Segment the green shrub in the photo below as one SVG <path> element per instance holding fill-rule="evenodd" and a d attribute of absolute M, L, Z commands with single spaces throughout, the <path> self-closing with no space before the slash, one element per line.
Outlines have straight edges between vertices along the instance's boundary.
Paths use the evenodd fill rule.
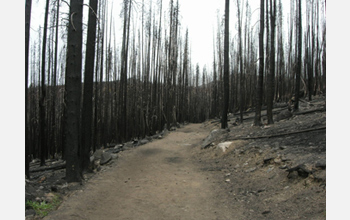
<path fill-rule="evenodd" d="M 59 206 L 61 202 L 58 196 L 55 196 L 52 201 L 51 203 L 46 203 L 45 201 L 38 203 L 40 202 L 36 202 L 28 200 L 26 203 L 26 207 L 31 207 L 35 210 L 36 214 L 40 216 L 40 217 L 44 217 L 44 216 L 48 215 L 49 212 L 54 210 Z"/>

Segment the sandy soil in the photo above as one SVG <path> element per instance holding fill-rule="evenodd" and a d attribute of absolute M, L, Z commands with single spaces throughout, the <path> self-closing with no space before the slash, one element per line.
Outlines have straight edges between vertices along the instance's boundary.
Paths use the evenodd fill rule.
<path fill-rule="evenodd" d="M 49 214 L 45 219 L 153 219 L 240 219 L 239 214 L 226 205 L 225 201 L 226 193 L 217 185 L 218 181 L 214 175 L 201 169 L 201 164 L 193 159 L 193 151 L 197 151 L 200 144 L 207 135 L 209 131 L 199 124 L 192 124 L 170 133 L 163 140 L 158 140 L 131 150 L 122 152 L 117 162 L 113 164 L 111 168 L 94 176 L 82 189 L 74 193 L 55 211 Z"/>

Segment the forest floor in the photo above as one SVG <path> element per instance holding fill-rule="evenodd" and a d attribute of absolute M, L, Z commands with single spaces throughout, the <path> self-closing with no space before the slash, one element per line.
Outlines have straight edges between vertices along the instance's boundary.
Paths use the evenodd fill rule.
<path fill-rule="evenodd" d="M 153 140 L 141 146 L 118 152 L 118 157 L 105 164 L 98 173 L 87 174 L 83 184 L 75 183 L 67 184 L 64 180 L 64 169 L 60 169 L 36 172 L 31 180 L 26 180 L 26 199 L 34 196 L 38 201 L 57 194 L 63 202 L 56 210 L 51 212 L 45 219 L 211 219 L 326 219 L 326 109 L 324 97 L 315 97 L 314 101 L 308 102 L 304 100 L 300 103 L 300 110 L 282 120 L 276 120 L 274 125 L 253 126 L 254 112 L 245 112 L 243 124 L 235 123 L 235 115 L 230 115 L 229 130 L 221 130 L 218 119 L 199 124 L 190 124 L 164 135 L 161 139 Z M 286 106 L 275 107 L 275 118 L 282 119 Z M 40 219 L 37 214 L 33 216 L 28 208 L 26 219 Z M 30 192 L 42 193 L 34 195 Z"/>

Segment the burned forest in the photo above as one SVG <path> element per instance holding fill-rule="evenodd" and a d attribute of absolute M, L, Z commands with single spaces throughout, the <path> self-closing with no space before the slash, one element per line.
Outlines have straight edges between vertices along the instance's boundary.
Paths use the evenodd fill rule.
<path fill-rule="evenodd" d="M 188 23 L 187 6 L 183 0 L 125 0 L 121 1 L 103 0 L 55 0 L 37 1 L 25 0 L 25 174 L 28 185 L 41 183 L 50 179 L 44 176 L 49 172 L 59 173 L 61 185 L 79 183 L 89 180 L 91 174 L 101 170 L 101 166 L 118 157 L 118 153 L 164 138 L 172 133 L 202 124 L 204 128 L 217 129 L 218 139 L 208 141 L 203 136 L 201 151 L 193 157 L 210 157 L 204 153 L 223 141 L 242 144 L 244 151 L 261 155 L 262 167 L 270 167 L 278 163 L 285 170 L 302 172 L 309 177 L 312 173 L 304 162 L 291 157 L 298 164 L 293 164 L 283 157 L 270 155 L 267 140 L 278 139 L 282 143 L 275 149 L 287 151 L 282 144 L 293 145 L 288 135 L 295 135 L 301 146 L 308 132 L 324 132 L 316 135 L 318 141 L 324 145 L 320 154 L 325 166 L 325 116 L 326 84 L 326 0 L 300 0 L 292 1 L 270 0 L 252 1 L 248 0 L 216 1 L 218 8 L 213 17 L 213 23 L 206 25 L 212 42 L 203 42 L 201 46 L 210 58 L 209 63 L 198 62 L 195 44 L 198 39 Z M 227 175 L 225 189 L 236 191 L 228 186 L 230 175 L 234 175 L 234 162 L 227 162 L 233 166 L 224 168 Z M 265 216 L 276 210 L 258 206 L 258 210 Z M 221 162 L 207 159 L 209 166 L 226 166 Z M 198 6 L 190 10 L 201 10 L 207 1 L 195 1 Z M 47 187 L 55 193 L 60 188 L 58 183 Z M 238 160 L 245 158 L 235 151 L 232 157 Z M 259 167 L 254 166 L 248 173 L 261 171 Z M 26 184 L 26 199 L 35 200 L 35 196 L 28 196 Z M 176 156 L 168 161 L 177 164 Z M 316 167 L 319 161 L 310 156 Z M 201 23 L 193 14 L 192 20 Z M 289 149 L 291 155 L 298 151 Z M 260 139 L 264 147 L 258 145 Z M 251 216 L 243 212 L 242 216 Z"/>

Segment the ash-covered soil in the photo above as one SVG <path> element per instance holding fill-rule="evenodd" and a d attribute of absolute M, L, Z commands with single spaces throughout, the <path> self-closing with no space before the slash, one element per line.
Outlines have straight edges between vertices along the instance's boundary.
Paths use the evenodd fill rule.
<path fill-rule="evenodd" d="M 313 101 L 309 102 L 302 100 L 299 111 L 293 113 L 290 117 L 276 122 L 272 125 L 264 125 L 260 127 L 252 126 L 254 119 L 254 113 L 247 113 L 243 124 L 236 124 L 236 115 L 231 117 L 229 132 L 223 130 L 215 139 L 214 135 L 210 140 L 203 141 L 202 148 L 195 157 L 203 167 L 203 172 L 213 172 L 222 183 L 217 187 L 223 187 L 227 193 L 226 204 L 246 219 L 326 219 L 326 114 L 325 97 L 318 97 Z M 220 124 L 216 121 L 211 121 L 202 125 L 211 129 L 219 129 Z M 218 145 L 227 141 L 225 153 Z M 285 110 L 276 108 L 276 113 L 274 120 L 279 113 Z"/>

